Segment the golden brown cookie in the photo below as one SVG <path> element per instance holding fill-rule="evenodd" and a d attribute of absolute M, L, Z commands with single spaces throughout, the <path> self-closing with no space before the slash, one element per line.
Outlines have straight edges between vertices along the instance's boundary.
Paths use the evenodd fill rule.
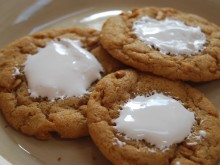
<path fill-rule="evenodd" d="M 23 71 L 25 61 L 28 55 L 30 54 L 34 55 L 38 49 L 44 47 L 46 43 L 54 39 L 65 37 L 72 39 L 79 39 L 83 43 L 85 48 L 93 52 L 96 57 L 103 65 L 104 71 L 103 76 L 124 66 L 108 55 L 103 48 L 99 46 L 99 32 L 89 29 L 72 28 L 72 29 L 50 30 L 46 32 L 41 32 L 31 36 L 27 36 L 16 41 L 5 48 L 0 50 L 0 110 L 9 124 L 14 128 L 27 135 L 33 135 L 40 139 L 48 139 L 51 137 L 51 133 L 57 133 L 62 138 L 76 138 L 88 135 L 86 112 L 87 108 L 87 102 L 89 97 L 89 93 L 81 97 L 71 97 L 64 99 L 58 99 L 54 101 L 51 101 L 46 98 L 31 98 L 28 90 L 27 81 Z M 107 64 L 116 63 L 112 66 Z M 90 87 L 89 91 L 91 91 L 93 87 Z M 20 73 L 17 73 L 18 69 Z"/>
<path fill-rule="evenodd" d="M 192 14 L 184 13 L 180 11 L 170 8 L 165 8 L 148 7 L 140 9 L 136 9 L 130 12 L 109 18 L 105 23 L 102 29 L 100 42 L 107 51 L 115 58 L 126 64 L 131 66 L 139 70 L 144 71 L 150 72 L 170 79 L 177 79 L 189 81 L 198 82 L 212 80 L 220 78 L 220 28 L 216 25 L 198 16 Z M 137 37 L 134 33 L 132 28 L 134 22 L 143 16 L 147 16 L 154 19 L 160 20 L 169 19 L 178 20 L 184 22 L 187 26 L 197 27 L 199 26 L 206 37 L 205 49 L 200 52 L 193 55 L 189 55 L 185 54 L 181 55 L 167 55 L 160 52 L 159 50 L 152 48 L 139 39 Z"/>
<path fill-rule="evenodd" d="M 201 93 L 197 90 L 184 83 L 142 73 L 132 70 L 122 70 L 108 75 L 98 82 L 90 97 L 88 105 L 88 124 L 90 135 L 97 146 L 106 157 L 114 164 L 121 164 L 125 165 L 132 164 L 144 165 L 149 164 L 158 165 L 175 164 L 192 164 L 194 165 L 199 164 L 214 165 L 220 157 L 220 121 L 218 118 L 218 112 L 211 102 Z M 194 112 L 196 121 L 192 128 L 191 133 L 184 141 L 177 144 L 174 144 L 164 150 L 161 150 L 143 140 L 133 140 L 127 137 L 116 130 L 114 121 L 119 115 L 122 105 L 130 99 L 140 95 L 149 95 L 156 91 L 168 95 L 181 101 L 187 110 Z M 198 138 L 200 130 L 206 131 L 207 135 L 203 138 Z"/>

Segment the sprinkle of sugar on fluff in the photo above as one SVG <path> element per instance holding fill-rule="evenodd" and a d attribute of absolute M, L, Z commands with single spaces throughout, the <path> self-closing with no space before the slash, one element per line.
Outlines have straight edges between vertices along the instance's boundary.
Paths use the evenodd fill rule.
<path fill-rule="evenodd" d="M 186 144 L 189 146 L 193 146 L 199 144 L 196 142 L 191 142 Z"/>
<path fill-rule="evenodd" d="M 198 142 L 202 142 L 207 136 L 207 132 L 204 130 L 200 130 L 199 133 L 199 135 L 195 135 L 195 133 L 191 133 L 187 138 L 188 140 L 192 139 L 190 140 L 197 140 L 193 142 L 191 142 L 185 143 L 190 146 L 195 145 L 199 144 L 198 143 Z"/>
<path fill-rule="evenodd" d="M 199 141 L 201 141 L 201 136 L 194 136 L 195 139 Z"/>
<path fill-rule="evenodd" d="M 118 146 L 123 147 L 126 143 L 121 141 L 117 138 L 113 138 L 115 139 L 115 143 L 114 141 L 113 145 L 120 145 Z"/>
<path fill-rule="evenodd" d="M 148 148 L 146 147 L 147 150 L 153 153 L 155 153 L 157 151 L 153 148 Z"/>
<path fill-rule="evenodd" d="M 170 150 L 170 148 L 168 147 L 164 147 L 166 148 L 162 149 L 162 152 L 165 152 Z"/>
<path fill-rule="evenodd" d="M 178 161 L 174 164 L 176 165 L 180 165 L 182 164 Z"/>
<path fill-rule="evenodd" d="M 199 133 L 202 138 L 206 138 L 207 136 L 207 132 L 204 130 L 200 130 Z"/>
<path fill-rule="evenodd" d="M 17 76 L 21 74 L 21 73 L 17 67 L 14 67 L 15 70 L 13 74 L 11 75 L 16 76 Z"/>

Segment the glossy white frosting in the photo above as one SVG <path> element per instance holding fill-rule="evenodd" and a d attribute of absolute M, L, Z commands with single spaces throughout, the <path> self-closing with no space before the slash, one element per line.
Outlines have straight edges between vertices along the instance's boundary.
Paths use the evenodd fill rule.
<path fill-rule="evenodd" d="M 193 27 L 185 25 L 183 22 L 176 20 L 168 19 L 162 20 L 158 20 L 150 18 L 146 16 L 142 17 L 133 23 L 133 27 L 134 33 L 139 39 L 145 42 L 148 46 L 153 47 L 158 49 L 164 54 L 180 55 L 184 54 L 189 55 L 193 55 L 204 49 L 204 45 L 206 42 L 206 37 L 204 33 L 202 32 L 200 27 Z"/>
<path fill-rule="evenodd" d="M 52 41 L 48 43 L 44 48 L 40 48 L 35 55 L 29 55 L 25 63 L 24 72 L 28 82 L 29 91 L 32 97 L 36 98 L 40 96 L 43 97 L 47 97 L 50 101 L 58 98 L 62 98 L 74 96 L 81 96 L 87 92 L 87 90 L 93 81 L 101 78 L 102 65 L 101 65 L 92 54 L 85 49 L 81 47 L 82 45 L 79 40 L 71 40 L 63 37 L 60 41 Z"/>
<path fill-rule="evenodd" d="M 192 127 L 195 122 L 194 113 L 187 110 L 181 103 L 181 102 L 174 99 L 168 96 L 166 96 L 160 93 L 156 93 L 148 97 L 144 96 L 138 96 L 133 99 L 128 100 L 128 102 L 123 105 L 118 118 L 113 121 L 116 123 L 115 129 L 119 132 L 125 134 L 125 136 L 132 139 L 141 140 L 143 139 L 160 149 L 164 149 L 169 146 L 176 143 L 182 142 L 190 133 Z"/>

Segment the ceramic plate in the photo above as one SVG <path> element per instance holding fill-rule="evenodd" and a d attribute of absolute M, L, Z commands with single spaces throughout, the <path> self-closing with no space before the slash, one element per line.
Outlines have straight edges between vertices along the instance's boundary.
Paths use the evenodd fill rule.
<path fill-rule="evenodd" d="M 85 0 L 76 1 L 66 0 L 28 0 L 10 1 L 0 0 L 0 47 L 3 47 L 14 40 L 22 36 L 48 28 L 81 26 L 80 27 L 85 26 L 93 28 L 100 29 L 104 21 L 110 16 L 118 14 L 123 11 L 127 11 L 133 8 L 147 6 L 172 7 L 179 9 L 186 12 L 197 14 L 219 25 L 220 25 L 219 13 L 220 9 L 220 0 L 167 0 L 129 0 L 131 1 L 123 0 L 91 0 L 93 1 Z M 7 125 L 0 114 L 0 165 L 71 165 L 75 164 L 86 165 L 106 165 L 110 164 L 101 154 L 94 145 L 89 137 L 76 140 L 62 140 L 40 141 L 34 138 L 25 136 L 17 132 Z M 216 107 L 220 110 L 220 91 L 219 80 L 195 85 L 199 90 L 203 91 Z"/>

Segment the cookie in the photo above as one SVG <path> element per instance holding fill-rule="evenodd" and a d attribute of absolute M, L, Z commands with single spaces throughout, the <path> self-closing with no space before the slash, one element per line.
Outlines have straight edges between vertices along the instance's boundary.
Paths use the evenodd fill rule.
<path fill-rule="evenodd" d="M 88 111 L 87 115 L 88 119 L 88 125 L 90 134 L 94 142 L 104 155 L 114 164 L 152 164 L 156 165 L 175 164 L 205 164 L 210 165 L 215 164 L 220 157 L 220 121 L 218 118 L 218 112 L 211 102 L 199 91 L 182 82 L 170 80 L 152 75 L 148 75 L 144 73 L 132 70 L 121 70 L 108 75 L 98 82 L 90 97 L 88 104 Z M 158 148 L 156 144 L 151 143 L 147 140 L 133 138 L 125 132 L 119 131 L 119 127 L 125 128 L 124 121 L 130 122 L 134 121 L 132 114 L 139 106 L 136 101 L 133 104 L 133 112 L 121 121 L 116 122 L 123 111 L 127 111 L 127 109 L 123 109 L 125 104 L 138 96 L 144 96 L 149 97 L 157 93 L 161 93 L 181 102 L 182 106 L 186 108 L 188 113 L 194 113 L 194 119 L 195 121 L 188 135 L 180 141 L 164 148 Z M 170 126 L 176 129 L 176 126 L 181 125 L 180 121 L 184 116 L 181 117 L 173 116 L 178 121 Z M 153 118 L 153 121 L 160 117 L 162 121 L 158 121 L 160 126 L 165 125 L 169 122 L 169 120 L 162 124 L 163 116 L 162 114 Z M 151 119 L 147 116 L 142 116 L 140 123 Z M 131 131 L 135 123 L 128 126 L 127 130 Z M 161 105 L 167 103 L 163 101 L 158 101 Z M 167 112 L 171 109 L 161 109 Z M 155 100 L 148 103 L 150 104 L 154 104 Z M 137 131 L 143 129 L 138 127 Z M 181 128 L 179 133 L 183 133 Z M 153 129 L 151 132 L 157 131 Z M 138 136 L 142 136 L 140 133 Z M 144 104 L 139 105 L 143 106 Z"/>
<path fill-rule="evenodd" d="M 46 97 L 31 97 L 29 88 L 27 78 L 24 72 L 24 65 L 29 55 L 34 57 L 37 52 L 42 48 L 44 49 L 45 45 L 52 41 L 59 40 L 62 38 L 67 38 L 71 40 L 80 40 L 85 48 L 91 52 L 93 52 L 95 56 L 103 66 L 103 71 L 102 76 L 120 68 L 124 65 L 112 58 L 99 44 L 99 34 L 96 30 L 88 29 L 73 28 L 69 29 L 51 30 L 35 34 L 31 36 L 27 36 L 16 41 L 5 48 L 0 50 L 0 109 L 5 118 L 10 125 L 17 130 L 27 135 L 34 136 L 40 139 L 50 139 L 53 134 L 57 134 L 62 138 L 76 138 L 88 135 L 87 120 L 87 101 L 95 83 L 95 82 L 90 86 L 87 93 L 76 97 L 67 97 L 63 99 L 58 99 L 50 100 Z M 114 62 L 114 65 L 108 65 Z"/>
<path fill-rule="evenodd" d="M 171 8 L 167 8 L 145 7 L 147 8 L 136 9 L 120 15 L 109 18 L 105 23 L 102 29 L 100 42 L 107 51 L 115 58 L 126 64 L 131 66 L 139 70 L 149 72 L 171 79 L 176 79 L 188 81 L 199 82 L 212 80 L 220 78 L 220 28 L 216 25 L 196 15 L 185 13 Z M 184 40 L 186 47 L 180 44 L 177 48 L 178 42 L 183 39 Z M 201 36 L 198 44 L 196 36 Z M 168 25 L 173 26 L 171 30 L 169 29 Z M 159 34 L 162 39 L 157 39 Z M 176 28 L 177 24 L 181 28 Z M 174 44 L 170 43 L 175 40 Z M 164 42 L 161 45 L 160 41 Z M 153 34 L 150 33 L 155 33 L 155 37 Z M 179 51 L 182 54 L 178 54 Z"/>

